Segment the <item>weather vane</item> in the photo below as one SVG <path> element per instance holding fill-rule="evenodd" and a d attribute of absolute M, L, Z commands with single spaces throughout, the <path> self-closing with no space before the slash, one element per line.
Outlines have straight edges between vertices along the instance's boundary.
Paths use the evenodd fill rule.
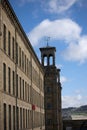
<path fill-rule="evenodd" d="M 47 46 L 48 48 L 49 44 L 50 37 L 46 37 Z"/>

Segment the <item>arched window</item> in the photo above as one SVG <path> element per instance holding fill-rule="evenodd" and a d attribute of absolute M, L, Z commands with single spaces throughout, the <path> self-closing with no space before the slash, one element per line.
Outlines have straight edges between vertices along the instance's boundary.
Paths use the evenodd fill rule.
<path fill-rule="evenodd" d="M 44 66 L 47 66 L 47 56 L 44 56 Z"/>
<path fill-rule="evenodd" d="M 49 57 L 49 65 L 53 65 L 53 56 L 51 54 Z"/>

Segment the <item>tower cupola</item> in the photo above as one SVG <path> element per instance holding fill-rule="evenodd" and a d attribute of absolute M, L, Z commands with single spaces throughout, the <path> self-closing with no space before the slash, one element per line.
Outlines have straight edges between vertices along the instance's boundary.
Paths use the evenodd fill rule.
<path fill-rule="evenodd" d="M 41 62 L 43 66 L 52 66 L 50 65 L 55 66 L 55 56 L 56 48 L 55 47 L 51 47 L 47 46 L 48 47 L 40 48 L 41 54 Z"/>

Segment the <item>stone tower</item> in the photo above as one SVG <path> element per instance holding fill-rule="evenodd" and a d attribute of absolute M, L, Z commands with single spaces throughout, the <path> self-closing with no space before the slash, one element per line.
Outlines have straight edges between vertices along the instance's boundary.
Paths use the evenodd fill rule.
<path fill-rule="evenodd" d="M 56 65 L 55 67 L 55 55 L 56 49 L 55 47 L 51 47 L 47 46 L 47 47 L 40 48 L 41 54 L 41 62 L 44 68 L 45 73 L 44 78 L 44 94 L 45 100 L 44 98 L 45 106 L 45 127 L 46 129 L 44 130 L 62 130 L 62 121 L 61 114 L 62 116 L 61 111 L 61 90 L 60 75 L 60 69 L 57 69 Z"/>

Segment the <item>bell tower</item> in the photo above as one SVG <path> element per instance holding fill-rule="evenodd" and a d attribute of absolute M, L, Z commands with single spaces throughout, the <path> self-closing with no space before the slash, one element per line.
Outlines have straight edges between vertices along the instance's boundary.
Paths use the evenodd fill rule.
<path fill-rule="evenodd" d="M 48 46 L 45 48 L 40 48 L 41 54 L 41 61 L 43 66 L 47 66 L 45 65 L 49 66 L 51 65 L 55 66 L 55 56 L 56 48 L 54 47 L 48 47 Z M 51 62 L 50 64 L 50 60 L 52 60 Z M 46 57 L 46 61 L 45 59 Z"/>
<path fill-rule="evenodd" d="M 57 48 L 48 46 L 46 47 L 40 48 L 41 54 L 41 62 L 44 68 L 45 73 L 44 78 L 44 94 L 45 100 L 44 98 L 45 106 L 45 130 L 62 130 L 62 120 L 61 105 L 61 90 L 60 75 L 60 69 L 57 69 L 56 65 L 55 67 L 55 55 L 56 49 Z"/>

